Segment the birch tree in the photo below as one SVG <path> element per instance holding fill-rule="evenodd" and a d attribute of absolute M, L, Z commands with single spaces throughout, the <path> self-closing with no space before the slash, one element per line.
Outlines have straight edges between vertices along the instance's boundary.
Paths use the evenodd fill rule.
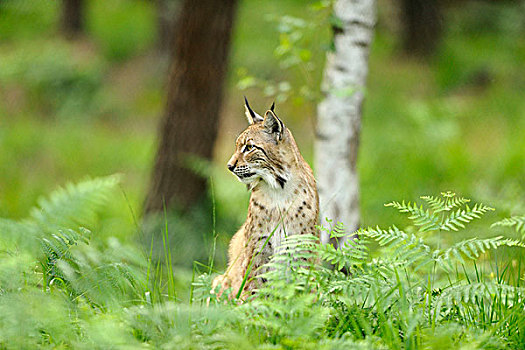
<path fill-rule="evenodd" d="M 334 50 L 327 55 L 322 86 L 324 98 L 318 106 L 318 111 L 315 150 L 315 164 L 320 202 L 322 224 L 327 226 L 326 218 L 332 219 L 333 223 L 342 222 L 349 233 L 357 229 L 360 221 L 358 176 L 356 168 L 361 120 L 361 114 L 365 91 L 365 85 L 368 69 L 369 50 L 373 36 L 376 17 L 374 0 L 337 0 L 334 5 L 333 13 L 334 17 L 333 38 Z M 347 236 L 334 243 L 340 245 L 347 241 Z M 330 237 L 323 232 L 322 240 L 326 243 Z"/>

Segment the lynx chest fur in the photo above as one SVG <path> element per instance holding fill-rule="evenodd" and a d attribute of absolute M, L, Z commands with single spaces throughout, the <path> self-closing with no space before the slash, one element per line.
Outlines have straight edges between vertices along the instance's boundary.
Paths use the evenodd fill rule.
<path fill-rule="evenodd" d="M 219 286 L 219 296 L 226 288 L 231 288 L 234 296 L 242 289 L 241 293 L 244 298 L 263 281 L 255 277 L 264 271 L 261 267 L 269 261 L 272 255 L 278 254 L 282 241 L 287 235 L 304 234 L 317 235 L 316 225 L 318 221 L 319 210 L 317 189 L 311 168 L 304 160 L 299 151 L 292 134 L 275 114 L 273 104 L 263 117 L 254 112 L 246 101 L 246 115 L 250 124 L 237 138 L 236 149 L 227 166 L 240 181 L 244 183 L 251 192 L 247 220 L 231 240 L 228 254 L 229 260 L 227 271 L 214 280 L 214 289 Z M 245 275 L 247 275 L 246 283 L 242 285 Z"/>

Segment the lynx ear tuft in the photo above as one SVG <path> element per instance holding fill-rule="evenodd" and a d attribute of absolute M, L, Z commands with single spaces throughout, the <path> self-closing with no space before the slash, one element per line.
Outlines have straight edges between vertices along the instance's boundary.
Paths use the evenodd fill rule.
<path fill-rule="evenodd" d="M 275 113 L 274 109 L 275 107 L 275 101 L 274 101 L 271 106 L 270 109 L 271 111 Z"/>
<path fill-rule="evenodd" d="M 251 107 L 250 107 L 247 99 L 245 95 L 244 97 L 245 101 L 245 114 L 247 118 L 250 125 L 261 122 L 265 119 L 264 118 L 252 110 Z"/>
<path fill-rule="evenodd" d="M 285 128 L 283 123 L 282 122 L 275 114 L 272 110 L 268 110 L 265 115 L 263 123 L 266 132 L 270 134 L 274 134 L 276 138 L 278 141 L 282 140 L 283 133 Z"/>

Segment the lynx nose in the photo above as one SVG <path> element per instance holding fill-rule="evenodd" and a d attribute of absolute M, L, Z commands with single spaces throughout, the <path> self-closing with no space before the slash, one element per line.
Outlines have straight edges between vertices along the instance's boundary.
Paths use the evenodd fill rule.
<path fill-rule="evenodd" d="M 237 162 L 233 163 L 232 165 L 232 163 L 228 163 L 227 166 L 227 167 L 232 173 L 234 170 Z"/>

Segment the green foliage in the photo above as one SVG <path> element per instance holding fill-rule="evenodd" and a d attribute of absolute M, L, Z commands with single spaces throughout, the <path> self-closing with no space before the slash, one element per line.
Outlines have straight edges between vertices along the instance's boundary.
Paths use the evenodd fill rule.
<path fill-rule="evenodd" d="M 455 193 L 449 192 L 441 193 L 441 197 L 435 196 L 422 196 L 421 199 L 423 199 L 427 202 L 430 207 L 434 212 L 449 211 L 452 209 L 456 208 L 470 202 L 470 200 L 462 197 L 456 197 Z"/>
<path fill-rule="evenodd" d="M 18 221 L 0 219 L 0 262 L 0 311 L 3 316 L 0 321 L 0 348 L 71 347 L 89 347 L 90 338 L 96 331 L 90 324 L 97 321 L 97 327 L 104 327 L 105 320 L 115 316 L 107 315 L 103 317 L 96 316 L 102 310 L 107 310 L 113 305 L 117 305 L 118 309 L 139 299 L 144 295 L 144 262 L 133 248 L 121 245 L 114 237 L 91 245 L 93 236 L 86 227 L 97 229 L 99 213 L 104 210 L 119 180 L 118 175 L 86 181 L 57 190 L 46 199 L 41 199 L 28 218 Z M 115 341 L 119 343 L 121 332 L 115 331 Z M 105 340 L 99 339 L 96 344 L 100 344 Z"/>
<path fill-rule="evenodd" d="M 23 40 L 34 36 L 35 32 L 42 33 L 42 31 L 49 31 L 57 20 L 58 10 L 60 5 L 58 2 L 48 1 L 16 0 L 2 0 L 0 3 L 0 33 L 2 33 L 1 39 L 6 40 Z"/>
<path fill-rule="evenodd" d="M 120 0 L 109 1 L 90 1 L 89 7 L 90 19 L 87 24 L 88 29 L 95 41 L 100 45 L 106 58 L 111 61 L 117 62 L 126 60 L 152 46 L 155 41 L 155 8 L 153 3 L 137 0 L 128 1 Z"/>
<path fill-rule="evenodd" d="M 501 226 L 506 227 L 514 227 L 516 231 L 517 232 L 522 235 L 522 240 L 525 236 L 525 216 L 514 216 L 512 217 L 503 219 L 503 220 L 494 223 L 491 227 Z"/>
<path fill-rule="evenodd" d="M 483 254 L 492 249 L 496 249 L 501 246 L 516 247 L 525 248 L 525 244 L 519 241 L 509 239 L 505 239 L 500 236 L 484 239 L 472 238 L 459 242 L 444 250 L 438 250 L 434 251 L 434 259 L 441 267 L 448 268 L 452 271 L 453 269 L 452 262 L 456 262 L 461 264 L 465 264 L 464 258 L 471 260 L 476 260 Z"/>
<path fill-rule="evenodd" d="M 519 2 L 505 2 L 497 4 L 490 2 L 473 2 L 465 6 L 463 16 L 450 16 L 447 28 L 450 39 L 443 43 L 440 53 L 436 59 L 436 78 L 439 86 L 444 92 L 459 88 L 480 87 L 490 84 L 499 76 L 506 74 L 503 65 L 517 63 L 521 56 L 522 44 L 513 46 L 508 49 L 494 51 L 493 53 L 486 49 L 490 36 L 492 43 L 496 42 L 501 46 L 519 42 L 525 29 L 524 12 L 523 4 Z M 454 38 L 468 35 L 471 39 L 460 48 Z M 471 53 L 469 56 L 458 54 L 458 50 Z"/>
<path fill-rule="evenodd" d="M 454 231 L 465 230 L 468 223 L 493 209 L 481 204 L 467 205 L 470 200 L 456 197 L 453 193 L 447 192 L 438 197 L 423 197 L 429 204 L 429 209 L 413 204 L 393 202 L 389 205 L 409 214 L 413 224 L 425 228 L 416 233 L 408 233 L 394 225 L 386 230 L 378 227 L 363 229 L 356 232 L 359 238 L 340 250 L 320 244 L 313 236 L 291 236 L 286 238 L 281 252 L 272 258 L 261 278 L 267 281 L 249 301 L 241 306 L 231 306 L 242 311 L 242 333 L 255 344 L 271 343 L 280 347 L 295 346 L 300 343 L 303 348 L 322 346 L 325 341 L 350 340 L 372 348 L 422 348 L 422 344 L 431 344 L 445 331 L 447 343 L 454 348 L 475 342 L 474 348 L 518 348 L 524 344 L 521 338 L 523 318 L 514 316 L 521 313 L 525 289 L 520 286 L 521 271 L 509 272 L 508 267 L 486 275 L 489 265 L 485 262 L 490 252 L 503 247 L 525 248 L 522 242 L 504 238 L 500 236 L 483 239 L 472 238 L 447 246 L 444 241 L 434 240 L 454 226 Z M 211 279 L 202 276 L 197 284 L 196 301 L 210 302 L 210 295 L 201 291 L 211 288 Z M 376 241 L 381 248 L 376 253 L 382 258 L 373 258 L 369 253 L 368 240 Z M 337 224 L 326 230 L 333 237 L 340 237 L 344 232 L 343 225 Z M 317 259 L 333 264 L 335 269 L 313 262 Z M 517 330 L 518 336 L 508 337 L 509 329 Z M 237 322 L 229 326 L 233 332 L 239 332 Z"/>
<path fill-rule="evenodd" d="M 103 206 L 108 200 L 110 195 L 120 181 L 120 176 L 113 175 L 108 177 L 95 179 L 82 182 L 78 184 L 69 184 L 64 188 L 60 188 L 56 190 L 47 198 L 41 198 L 38 202 L 38 207 L 32 209 L 30 216 L 33 221 L 37 223 L 40 228 L 47 233 L 54 232 L 59 229 L 67 228 L 86 227 L 93 227 L 97 218 L 97 214 Z"/>
<path fill-rule="evenodd" d="M 347 244 L 337 249 L 331 244 L 323 245 L 317 247 L 319 256 L 322 260 L 326 261 L 333 265 L 337 270 L 341 270 L 344 268 L 349 268 L 361 266 L 368 257 L 368 253 L 369 253 L 365 237 L 359 237 L 359 239 L 353 240 L 348 240 Z M 319 227 L 319 229 L 328 233 L 328 237 L 333 238 L 338 238 L 346 235 L 345 229 L 343 223 L 338 223 L 335 225 L 331 225 L 333 221 L 329 220 L 328 221 L 332 228 Z"/>
<path fill-rule="evenodd" d="M 318 28 L 326 28 L 329 23 L 332 1 L 315 1 L 308 6 L 308 18 L 302 18 L 298 16 L 282 15 L 271 15 L 266 18 L 276 29 L 280 41 L 273 51 L 274 57 L 277 61 L 281 72 L 278 79 L 269 79 L 265 77 L 251 75 L 246 68 L 238 68 L 237 73 L 238 77 L 237 88 L 244 90 L 255 87 L 261 90 L 264 96 L 273 98 L 278 102 L 283 102 L 292 98 L 297 104 L 306 101 L 317 101 L 320 97 L 320 90 L 311 83 L 315 79 L 319 79 L 322 69 L 322 62 L 324 62 L 324 53 L 328 43 L 326 32 Z"/>
<path fill-rule="evenodd" d="M 395 226 L 383 230 L 379 227 L 362 229 L 356 232 L 357 238 L 338 250 L 309 235 L 289 235 L 260 275 L 266 282 L 243 304 L 228 291 L 220 301 L 211 292 L 212 275 L 208 273 L 194 275 L 190 303 L 181 302 L 175 291 L 176 271 L 168 266 L 172 255 L 167 245 L 170 230 L 166 218 L 163 236 L 166 265 L 154 262 L 152 254 L 142 253 L 112 237 L 104 241 L 98 238 L 98 215 L 111 199 L 119 178 L 114 176 L 86 181 L 57 190 L 46 199 L 42 199 L 27 219 L 17 221 L 0 219 L 0 312 L 7 317 L 0 318 L 0 347 L 43 347 L 106 348 L 118 345 L 187 348 L 279 348 L 330 349 L 337 348 L 382 349 L 425 348 L 439 341 L 454 349 L 468 344 L 476 348 L 521 348 L 524 344 L 523 304 L 525 289 L 519 284 L 522 277 L 521 261 L 490 261 L 491 252 L 501 249 L 524 249 L 523 242 L 501 237 L 469 238 L 455 244 L 448 244 L 441 236 L 449 231 L 443 223 L 452 221 L 459 209 L 464 227 L 489 208 L 477 203 L 467 208 L 467 198 L 456 199 L 450 192 L 438 197 L 424 197 L 430 208 L 396 202 L 390 205 L 409 215 L 414 223 L 438 214 L 435 224 L 417 232 Z M 334 238 L 346 234 L 342 223 L 324 229 Z M 372 242 L 378 242 L 379 248 L 372 252 Z M 467 228 L 457 225 L 459 231 Z"/>
<path fill-rule="evenodd" d="M 88 51 L 90 50 L 82 47 L 72 48 L 61 42 L 54 42 L 50 41 L 35 47 L 32 43 L 26 43 L 13 49 L 9 46 L 0 48 L 3 58 L 0 62 L 0 83 L 4 86 L 13 89 L 21 89 L 23 93 L 21 97 L 28 108 L 36 108 L 64 120 L 69 120 L 99 113 L 108 105 L 101 95 L 101 91 L 105 69 L 105 63 Z"/>
<path fill-rule="evenodd" d="M 3 236 L 9 238 L 2 242 L 6 257 L 12 256 L 29 260 L 32 254 L 38 261 L 38 273 L 42 279 L 42 289 L 58 288 L 64 291 L 72 298 L 81 298 L 91 304 L 100 307 L 108 303 L 118 294 L 133 294 L 136 289 L 138 271 L 134 270 L 132 263 L 141 264 L 127 251 L 120 252 L 120 243 L 114 239 L 110 239 L 103 253 L 89 246 L 92 236 L 91 231 L 85 227 L 96 228 L 99 214 L 105 206 L 119 181 L 118 175 L 84 181 L 76 185 L 70 184 L 53 192 L 49 197 L 40 199 L 38 207 L 33 209 L 30 216 L 20 222 L 5 220 L 0 221 Z M 126 260 L 127 264 L 117 262 L 115 258 Z M 12 286 L 6 290 L 14 290 Z"/>
<path fill-rule="evenodd" d="M 466 204 L 469 200 L 462 198 L 456 198 L 454 193 L 448 192 L 442 194 L 442 198 L 427 196 L 420 197 L 429 203 L 430 209 L 424 209 L 422 205 L 417 205 L 416 203 L 392 202 L 384 205 L 393 207 L 397 209 L 402 213 L 406 213 L 410 214 L 409 219 L 413 221 L 414 225 L 421 227 L 420 232 L 440 230 L 451 231 L 457 231 L 461 228 L 465 228 L 465 224 L 467 224 L 475 218 L 479 218 L 488 211 L 493 211 L 494 209 L 482 204 L 476 204 L 471 208 Z M 445 215 L 444 211 L 449 211 L 451 214 Z"/>

